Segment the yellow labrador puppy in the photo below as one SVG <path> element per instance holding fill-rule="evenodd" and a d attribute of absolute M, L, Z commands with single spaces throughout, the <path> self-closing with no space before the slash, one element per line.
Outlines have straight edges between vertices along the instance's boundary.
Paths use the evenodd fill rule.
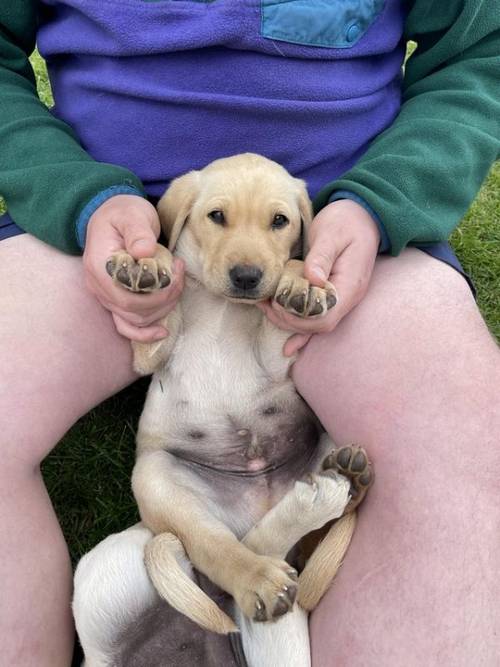
<path fill-rule="evenodd" d="M 303 317 L 322 317 L 336 302 L 334 286 L 314 287 L 303 276 L 303 263 L 295 258 L 313 214 L 304 183 L 291 177 L 282 167 L 258 155 L 246 154 L 216 161 L 199 172 L 192 172 L 174 181 L 157 207 L 170 250 L 159 245 L 155 258 L 137 261 L 123 252 L 110 258 L 107 269 L 115 281 L 134 291 L 158 290 L 169 284 L 173 251 L 186 262 L 186 286 L 176 309 L 163 321 L 170 336 L 156 344 L 134 344 L 135 369 L 153 375 L 137 434 L 137 457 L 132 483 L 143 523 L 104 541 L 81 561 L 75 577 L 75 616 L 88 667 L 119 665 L 193 664 L 193 658 L 179 654 L 168 663 L 166 641 L 138 656 L 142 625 L 151 629 L 152 608 L 157 610 L 160 597 L 204 628 L 223 634 L 240 630 L 246 662 L 252 666 L 309 666 L 307 615 L 296 602 L 298 572 L 284 559 L 303 536 L 340 516 L 360 501 L 372 480 L 371 467 L 362 449 L 350 447 L 335 451 L 311 411 L 296 392 L 288 372 L 292 361 L 281 355 L 288 334 L 275 328 L 255 305 L 259 300 L 276 299 L 284 308 Z M 235 599 L 235 609 L 214 600 L 196 584 L 193 568 Z M 312 577 L 316 600 L 331 582 Z M 231 664 L 230 659 L 219 653 L 214 664 Z M 205 654 L 201 664 L 212 664 Z"/>

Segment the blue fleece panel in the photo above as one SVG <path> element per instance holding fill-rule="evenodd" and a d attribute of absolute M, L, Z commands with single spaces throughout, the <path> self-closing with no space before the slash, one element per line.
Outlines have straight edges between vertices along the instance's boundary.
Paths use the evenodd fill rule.
<path fill-rule="evenodd" d="M 384 0 L 262 0 L 262 35 L 267 38 L 299 44 L 321 47 L 350 48 L 362 38 L 384 7 Z"/>

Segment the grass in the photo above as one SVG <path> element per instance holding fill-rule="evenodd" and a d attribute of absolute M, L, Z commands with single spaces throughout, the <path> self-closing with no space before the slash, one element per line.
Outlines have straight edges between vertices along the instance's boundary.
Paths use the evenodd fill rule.
<path fill-rule="evenodd" d="M 45 460 L 42 470 L 50 494 L 59 517 L 74 561 L 110 532 L 122 529 L 136 520 L 137 512 L 130 490 L 130 475 L 134 458 L 134 435 L 148 380 L 141 381 L 107 401 L 80 420 L 65 436 L 51 455 Z M 496 163 L 478 196 L 452 238 L 452 244 L 466 271 L 471 275 L 477 288 L 479 306 L 492 333 L 500 342 L 500 163 Z M 49 107 L 52 103 L 52 98 L 43 60 L 35 53 L 32 58 L 40 97 Z"/>

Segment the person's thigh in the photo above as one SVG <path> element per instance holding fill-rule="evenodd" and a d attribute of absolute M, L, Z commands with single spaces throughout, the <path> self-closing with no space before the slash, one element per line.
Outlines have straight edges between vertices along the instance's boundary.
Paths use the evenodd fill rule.
<path fill-rule="evenodd" d="M 416 250 L 407 250 L 398 258 L 379 258 L 368 295 L 332 334 L 314 337 L 295 364 L 294 378 L 298 388 L 339 446 L 354 442 L 365 446 L 375 465 L 375 483 L 360 511 L 358 525 L 346 561 L 332 587 L 311 618 L 313 664 L 319 667 L 350 665 L 357 666 L 483 665 L 489 667 L 500 663 L 500 645 L 498 641 L 500 585 L 500 487 L 497 479 L 500 460 L 500 354 L 478 311 L 466 282 L 456 271 Z"/>
<path fill-rule="evenodd" d="M 131 366 L 131 350 L 129 342 L 117 334 L 110 315 L 85 288 L 81 258 L 66 255 L 24 233 L 0 242 L 0 356 L 2 404 L 0 437 L 2 456 L 13 456 L 36 465 L 76 420 L 94 406 L 132 381 L 134 377 Z"/>
<path fill-rule="evenodd" d="M 26 234 L 0 241 L 0 579 L 1 583 L 0 612 L 1 664 L 23 667 L 66 667 L 70 664 L 74 633 L 70 607 L 71 587 L 71 568 L 65 544 L 40 474 L 39 464 L 70 426 L 89 409 L 133 380 L 130 345 L 115 332 L 111 317 L 85 289 L 81 259 L 64 255 Z"/>

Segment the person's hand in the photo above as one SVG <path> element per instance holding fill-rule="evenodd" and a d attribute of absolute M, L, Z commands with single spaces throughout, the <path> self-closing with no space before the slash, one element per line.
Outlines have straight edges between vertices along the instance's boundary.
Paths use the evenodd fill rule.
<path fill-rule="evenodd" d="M 106 270 L 106 262 L 113 253 L 125 250 L 135 259 L 153 257 L 156 252 L 156 245 L 160 230 L 160 224 L 156 210 L 149 202 L 141 197 L 132 195 L 117 195 L 109 199 L 97 209 L 91 217 L 88 226 L 83 261 L 87 287 L 92 291 L 102 305 L 111 312 L 117 331 L 126 338 L 141 342 L 151 342 L 159 340 L 167 336 L 169 332 L 157 322 L 164 317 L 174 308 L 183 288 L 184 266 L 182 260 L 174 258 L 172 281 L 168 287 L 151 293 L 135 294 L 114 283 Z"/>
<path fill-rule="evenodd" d="M 353 201 L 345 199 L 334 202 L 323 208 L 313 220 L 309 233 L 310 250 L 305 260 L 304 275 L 311 284 L 322 288 L 327 280 L 336 287 L 338 302 L 324 317 L 301 318 L 287 312 L 275 301 L 258 304 L 276 327 L 296 333 L 289 338 L 284 347 L 284 356 L 292 356 L 307 343 L 313 333 L 323 333 L 332 331 L 343 317 L 349 313 L 362 299 L 367 291 L 377 254 L 380 241 L 380 233 L 377 225 L 370 214 L 361 206 Z"/>

